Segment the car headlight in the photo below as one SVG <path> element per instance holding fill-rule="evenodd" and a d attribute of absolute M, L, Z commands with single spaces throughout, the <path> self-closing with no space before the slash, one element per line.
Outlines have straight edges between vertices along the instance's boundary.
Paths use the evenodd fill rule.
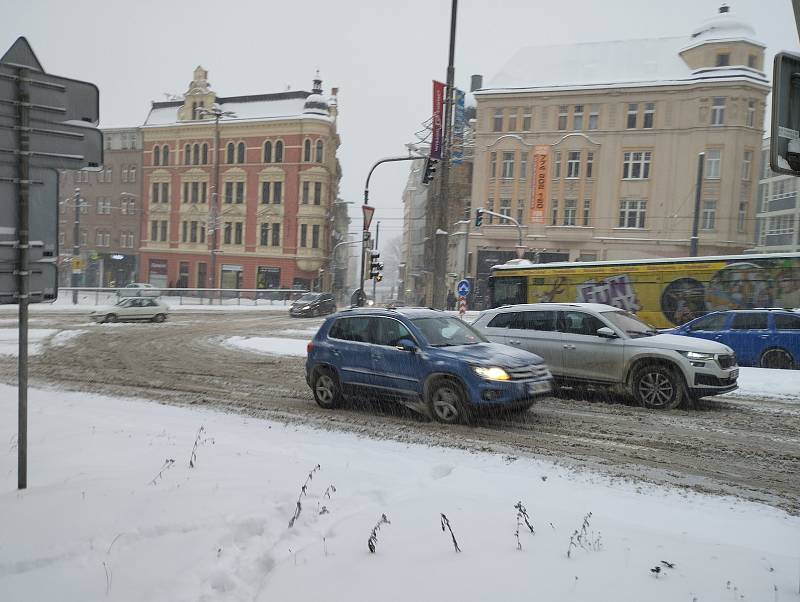
<path fill-rule="evenodd" d="M 706 353 L 691 351 L 680 351 L 680 353 L 686 357 L 691 360 L 700 361 L 712 361 L 715 359 L 715 355 L 710 353 Z"/>
<path fill-rule="evenodd" d="M 311 309 L 311 306 L 310 305 L 306 305 L 301 308 L 303 310 L 307 310 Z"/>
<path fill-rule="evenodd" d="M 502 381 L 510 380 L 509 374 L 503 369 L 499 367 L 489 367 L 477 366 L 473 368 L 474 372 L 479 376 L 488 380 Z"/>

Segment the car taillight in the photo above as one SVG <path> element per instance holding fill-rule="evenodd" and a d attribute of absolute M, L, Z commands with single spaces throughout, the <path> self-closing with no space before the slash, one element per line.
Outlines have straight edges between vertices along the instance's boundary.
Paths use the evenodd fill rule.
<path fill-rule="evenodd" d="M 312 351 L 313 347 L 313 341 L 309 341 L 307 345 L 307 353 L 309 353 Z"/>

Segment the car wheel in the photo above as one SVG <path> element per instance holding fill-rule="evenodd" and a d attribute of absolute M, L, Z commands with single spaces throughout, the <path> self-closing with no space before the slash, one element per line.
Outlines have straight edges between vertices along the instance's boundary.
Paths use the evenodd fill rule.
<path fill-rule="evenodd" d="M 794 362 L 792 356 L 785 349 L 771 349 L 764 352 L 760 358 L 759 365 L 761 368 L 784 369 L 792 369 L 794 366 Z"/>
<path fill-rule="evenodd" d="M 166 315 L 164 314 L 156 314 L 152 319 L 153 322 L 160 323 L 164 322 L 166 319 Z"/>
<path fill-rule="evenodd" d="M 431 386 L 428 395 L 428 405 L 432 416 L 439 422 L 447 424 L 453 424 L 465 421 L 467 417 L 464 402 L 464 394 L 463 389 L 457 381 L 449 378 L 443 378 L 434 382 Z"/>
<path fill-rule="evenodd" d="M 632 379 L 634 397 L 644 408 L 665 410 L 677 408 L 681 403 L 684 396 L 684 386 L 681 378 L 674 370 L 659 364 L 650 364 L 643 366 L 637 370 Z"/>
<path fill-rule="evenodd" d="M 333 371 L 328 368 L 319 368 L 314 372 L 313 385 L 313 392 L 314 398 L 318 405 L 326 409 L 332 409 L 338 407 L 341 403 L 342 398 L 339 383 L 337 378 Z"/>
<path fill-rule="evenodd" d="M 116 314 L 109 314 L 105 316 L 104 322 L 114 323 L 118 321 L 118 318 Z"/>

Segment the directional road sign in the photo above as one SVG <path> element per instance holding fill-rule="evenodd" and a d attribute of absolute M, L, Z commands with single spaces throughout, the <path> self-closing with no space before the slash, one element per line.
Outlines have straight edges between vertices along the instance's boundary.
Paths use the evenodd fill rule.
<path fill-rule="evenodd" d="M 34 166 L 58 169 L 80 169 L 84 167 L 99 167 L 103 160 L 103 151 L 102 134 L 100 130 L 90 126 L 61 123 L 39 122 L 31 120 L 30 141 L 31 162 Z M 17 164 L 17 136 L 15 119 L 0 115 L 0 163 Z"/>
<path fill-rule="evenodd" d="M 470 292 L 470 285 L 469 280 L 463 279 L 458 282 L 456 289 L 457 288 L 458 295 L 462 297 L 466 297 Z"/>

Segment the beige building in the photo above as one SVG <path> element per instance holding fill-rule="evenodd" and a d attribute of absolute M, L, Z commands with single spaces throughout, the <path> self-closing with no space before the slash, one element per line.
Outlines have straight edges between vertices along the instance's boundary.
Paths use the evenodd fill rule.
<path fill-rule="evenodd" d="M 699 254 L 736 254 L 752 246 L 765 100 L 770 88 L 764 73 L 764 45 L 755 40 L 755 31 L 722 7 L 717 15 L 688 36 L 522 49 L 488 85 L 476 92 L 477 110 L 472 208 L 481 207 L 522 220 L 523 244 L 532 260 L 610 260 L 688 255 L 694 210 L 698 153 L 706 153 L 700 212 Z M 470 276 L 476 276 L 479 289 L 493 264 L 514 257 L 518 228 L 486 215 L 482 227 L 470 234 Z"/>

